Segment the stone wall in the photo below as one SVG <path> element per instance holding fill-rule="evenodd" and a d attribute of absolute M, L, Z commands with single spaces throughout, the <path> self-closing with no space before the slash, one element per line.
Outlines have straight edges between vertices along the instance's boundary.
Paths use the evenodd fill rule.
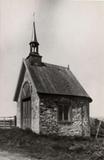
<path fill-rule="evenodd" d="M 57 107 L 53 101 L 53 99 L 46 97 L 42 98 L 41 97 L 40 106 L 40 133 L 45 134 L 54 134 L 58 133 L 57 118 Z"/>
<path fill-rule="evenodd" d="M 32 91 L 31 100 L 31 127 L 32 131 L 33 131 L 38 134 L 39 134 L 40 130 L 39 129 L 39 98 L 37 94 L 34 89 L 33 87 Z"/>
<path fill-rule="evenodd" d="M 72 108 L 72 122 L 68 124 L 67 123 L 65 124 L 61 123 L 60 125 L 59 123 L 59 135 L 74 136 L 82 136 L 82 121 L 81 112 L 81 108 Z"/>
<path fill-rule="evenodd" d="M 82 112 L 82 117 L 83 131 L 83 135 L 84 137 L 89 136 L 90 136 L 90 119 L 88 115 L 89 115 L 89 104 L 87 101 L 83 106 L 82 110 L 83 114 Z"/>
<path fill-rule="evenodd" d="M 64 136 L 90 136 L 89 118 L 89 104 L 87 99 L 79 97 L 65 97 L 61 96 L 43 95 L 39 95 L 40 97 L 40 132 L 43 134 L 56 134 Z M 64 104 L 69 106 L 69 104 L 72 109 L 71 110 L 71 122 L 65 122 L 67 123 L 59 122 L 58 119 L 58 106 L 60 105 L 64 105 Z"/>

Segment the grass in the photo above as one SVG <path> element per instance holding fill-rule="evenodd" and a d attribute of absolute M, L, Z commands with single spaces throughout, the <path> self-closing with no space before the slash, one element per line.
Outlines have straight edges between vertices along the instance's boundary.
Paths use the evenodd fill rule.
<path fill-rule="evenodd" d="M 100 138 L 97 141 L 93 138 L 87 139 L 75 138 L 77 139 L 72 139 L 68 137 L 62 137 L 38 135 L 29 130 L 24 130 L 17 128 L 13 128 L 15 129 L 0 129 L 0 149 L 5 150 L 7 150 L 11 152 L 19 152 L 24 153 L 31 157 L 34 157 L 40 160 L 42 159 L 43 160 L 104 160 L 104 139 Z"/>

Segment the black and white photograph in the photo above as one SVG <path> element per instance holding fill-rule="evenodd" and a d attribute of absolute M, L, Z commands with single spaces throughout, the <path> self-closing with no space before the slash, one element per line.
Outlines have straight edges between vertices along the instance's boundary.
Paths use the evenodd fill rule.
<path fill-rule="evenodd" d="M 0 160 L 104 160 L 104 1 L 96 0 L 15 0 L 0 0 L 0 103 Z"/>

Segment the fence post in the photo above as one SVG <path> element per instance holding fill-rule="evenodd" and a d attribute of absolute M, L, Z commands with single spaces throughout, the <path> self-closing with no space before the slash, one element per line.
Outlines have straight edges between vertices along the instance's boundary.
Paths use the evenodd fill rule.
<path fill-rule="evenodd" d="M 99 132 L 102 121 L 100 120 L 97 130 L 97 132 L 95 138 L 97 139 Z"/>
<path fill-rule="evenodd" d="M 15 115 L 14 117 L 14 124 L 16 128 L 17 119 Z"/>
<path fill-rule="evenodd" d="M 6 128 L 6 120 L 4 116 L 4 128 Z"/>

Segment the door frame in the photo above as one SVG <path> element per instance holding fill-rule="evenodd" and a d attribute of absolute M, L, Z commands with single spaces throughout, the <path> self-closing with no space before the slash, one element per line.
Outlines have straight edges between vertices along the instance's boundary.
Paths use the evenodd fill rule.
<path fill-rule="evenodd" d="M 31 97 L 27 97 L 29 98 L 23 98 L 21 101 L 21 128 L 23 129 L 27 129 L 25 128 L 23 128 L 23 102 L 28 101 L 30 100 L 30 117 L 29 115 L 30 119 L 30 126 L 28 127 L 27 128 L 31 129 Z"/>

